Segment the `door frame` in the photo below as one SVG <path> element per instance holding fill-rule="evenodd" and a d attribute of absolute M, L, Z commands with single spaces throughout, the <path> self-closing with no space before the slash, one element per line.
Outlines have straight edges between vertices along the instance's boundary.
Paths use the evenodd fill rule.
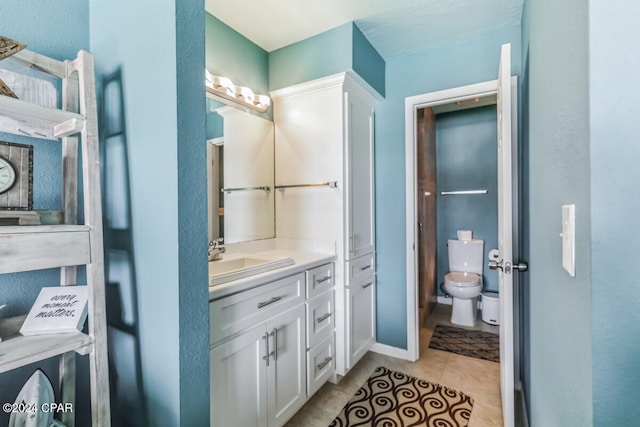
<path fill-rule="evenodd" d="M 419 313 L 418 282 L 418 265 L 416 245 L 418 241 L 417 236 L 417 162 L 416 155 L 417 133 L 417 110 L 456 102 L 497 95 L 498 87 L 498 79 L 414 96 L 405 98 L 405 147 L 406 193 L 406 285 L 407 311 L 407 349 L 404 355 L 406 360 L 415 361 L 419 359 L 419 335 L 420 325 L 418 325 Z M 512 96 L 512 137 L 517 144 L 517 77 L 511 76 Z M 517 346 L 514 350 L 514 358 L 516 362 L 519 358 L 519 330 L 515 329 L 518 316 L 518 307 L 514 304 L 514 342 Z M 517 249 L 519 231 L 514 234 L 514 259 L 517 259 Z M 513 229 L 519 230 L 518 214 L 516 208 L 514 212 Z M 514 185 L 513 198 L 517 208 L 518 195 L 518 186 Z M 515 378 L 518 385 L 520 377 L 516 364 Z M 517 160 L 514 164 L 514 173 L 517 174 Z"/>

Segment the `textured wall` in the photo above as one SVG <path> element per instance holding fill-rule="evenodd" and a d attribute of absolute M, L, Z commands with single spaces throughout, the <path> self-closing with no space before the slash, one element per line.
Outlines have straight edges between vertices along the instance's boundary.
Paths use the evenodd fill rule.
<path fill-rule="evenodd" d="M 269 89 L 274 90 L 309 81 L 346 71 L 352 70 L 357 73 L 380 94 L 385 94 L 385 62 L 354 23 L 348 23 L 315 36 L 276 50 L 269 53 Z"/>
<path fill-rule="evenodd" d="M 204 70 L 204 13 L 201 5 L 194 1 L 168 2 L 137 2 L 90 0 L 91 48 L 95 52 L 99 75 L 122 68 L 128 145 L 132 222 L 136 263 L 143 390 L 149 418 L 147 426 L 205 425 L 208 421 L 208 303 L 206 283 L 206 196 Z"/>
<path fill-rule="evenodd" d="M 352 41 L 353 45 L 352 54 L 352 68 L 357 73 L 365 80 L 381 95 L 385 96 L 385 61 L 362 33 L 355 23 L 352 26 Z"/>
<path fill-rule="evenodd" d="M 352 68 L 352 24 L 348 23 L 323 33 L 282 48 L 276 50 L 269 53 L 269 82 L 270 90 L 274 90 L 342 72 Z"/>
<path fill-rule="evenodd" d="M 617 2 L 615 8 L 603 0 L 589 0 L 589 60 L 591 143 L 591 198 L 592 308 L 593 394 L 594 426 L 637 425 L 640 419 L 640 407 L 637 400 L 640 395 L 640 371 L 637 366 L 640 352 L 640 316 L 639 312 L 640 290 L 636 276 L 640 243 L 640 233 L 637 223 L 640 200 L 638 164 L 640 160 L 640 148 L 638 144 L 640 108 L 637 99 L 640 89 L 637 72 L 640 62 L 640 35 L 637 24 L 640 19 L 640 5 L 635 1 L 628 0 Z"/>
<path fill-rule="evenodd" d="M 525 10 L 527 50 L 528 98 L 523 100 L 527 107 L 527 133 L 523 136 L 528 147 L 530 252 L 529 266 L 530 343 L 530 382 L 529 386 L 530 420 L 533 426 L 587 426 L 592 424 L 591 304 L 590 197 L 589 97 L 587 0 L 571 0 L 563 2 L 528 2 Z M 576 277 L 572 279 L 562 267 L 561 252 L 561 208 L 563 204 L 576 204 Z"/>

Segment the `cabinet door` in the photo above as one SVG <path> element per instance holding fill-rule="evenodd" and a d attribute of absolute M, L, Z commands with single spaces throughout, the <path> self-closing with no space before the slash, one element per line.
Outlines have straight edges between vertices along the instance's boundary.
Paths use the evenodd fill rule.
<path fill-rule="evenodd" d="M 267 322 L 267 329 L 270 339 L 270 347 L 272 354 L 270 365 L 268 369 L 268 427 L 282 426 L 296 411 L 302 407 L 306 400 L 306 366 L 305 309 L 304 304 L 283 313 Z"/>
<path fill-rule="evenodd" d="M 372 275 L 370 278 L 346 288 L 346 292 L 348 303 L 348 311 L 347 315 L 348 329 L 348 335 L 347 340 L 349 345 L 348 354 L 347 368 L 351 369 L 357 362 L 371 347 L 375 342 L 375 280 Z"/>
<path fill-rule="evenodd" d="M 267 360 L 263 359 L 266 353 L 266 331 L 264 323 L 211 350 L 210 355 L 210 377 L 211 395 L 210 399 L 211 419 L 211 427 L 225 427 L 229 426 L 248 427 L 261 427 L 267 425 Z"/>
<path fill-rule="evenodd" d="M 347 166 L 347 220 L 348 228 L 346 233 L 348 252 L 348 259 L 374 251 L 374 196 L 373 173 L 373 110 L 371 106 L 354 93 L 345 92 L 345 124 L 346 128 Z"/>

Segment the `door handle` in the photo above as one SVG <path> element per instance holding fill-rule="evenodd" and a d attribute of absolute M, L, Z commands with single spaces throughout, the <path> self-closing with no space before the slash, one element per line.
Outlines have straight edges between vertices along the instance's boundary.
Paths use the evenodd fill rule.
<path fill-rule="evenodd" d="M 262 356 L 262 359 L 265 360 L 266 364 L 266 366 L 269 366 L 269 359 L 271 355 L 269 349 L 269 333 L 265 333 L 265 334 L 262 338 L 264 341 L 265 339 L 265 356 Z"/>
<path fill-rule="evenodd" d="M 506 263 L 503 267 L 503 260 L 499 261 L 489 261 L 488 265 L 491 270 L 499 269 L 507 274 L 510 274 L 512 270 L 517 270 L 521 272 L 524 272 L 528 270 L 528 264 L 524 262 L 514 263 L 516 264 Z"/>
<path fill-rule="evenodd" d="M 500 269 L 502 272 L 503 268 L 503 264 L 502 260 L 500 261 L 489 261 L 488 264 L 489 268 L 492 270 Z"/>
<path fill-rule="evenodd" d="M 273 336 L 274 338 L 273 342 L 274 348 L 269 353 L 269 347 L 267 347 L 267 361 L 270 356 L 273 356 L 275 362 L 278 358 L 278 329 L 274 328 L 271 333 L 268 333 L 267 336 Z M 267 339 L 267 344 L 268 342 L 268 337 Z"/>
<path fill-rule="evenodd" d="M 521 272 L 529 271 L 528 270 L 528 263 L 524 262 L 520 262 L 518 263 L 513 265 L 513 269 L 515 269 Z"/>

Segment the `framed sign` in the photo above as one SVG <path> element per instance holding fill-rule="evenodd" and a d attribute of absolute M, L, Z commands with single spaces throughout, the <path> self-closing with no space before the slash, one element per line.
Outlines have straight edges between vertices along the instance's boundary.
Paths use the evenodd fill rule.
<path fill-rule="evenodd" d="M 55 333 L 60 333 L 77 332 L 82 330 L 87 317 L 87 286 L 57 286 L 42 288 L 39 295 L 26 318 L 20 330 L 21 335 L 33 335 Z"/>

